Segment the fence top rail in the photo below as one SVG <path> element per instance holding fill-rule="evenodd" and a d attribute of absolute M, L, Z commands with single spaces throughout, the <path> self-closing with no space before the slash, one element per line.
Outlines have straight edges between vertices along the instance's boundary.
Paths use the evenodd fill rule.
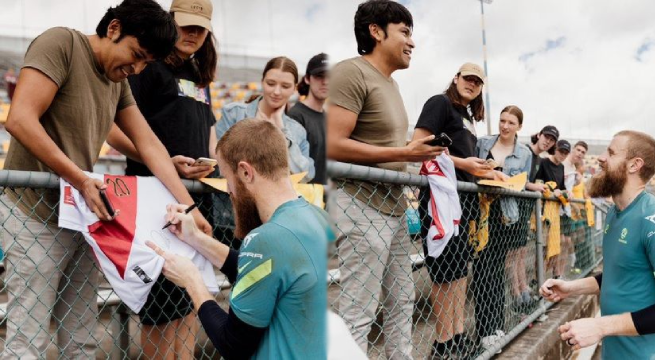
<path fill-rule="evenodd" d="M 58 189 L 60 177 L 55 174 L 46 172 L 19 171 L 17 170 L 0 170 L 0 187 L 25 187 L 45 189 Z M 214 189 L 196 180 L 181 179 L 183 183 L 189 192 L 194 193 L 204 193 L 215 192 Z"/>
<path fill-rule="evenodd" d="M 352 164 L 328 161 L 328 176 L 335 178 L 344 178 L 412 186 L 428 186 L 427 176 L 388 170 Z M 54 173 L 12 170 L 0 170 L 0 187 L 23 187 L 53 189 L 59 188 L 59 177 Z M 467 192 L 476 192 L 496 194 L 537 199 L 558 200 L 554 197 L 544 197 L 540 193 L 529 191 L 517 191 L 493 187 L 481 186 L 471 183 L 458 181 L 458 191 Z M 190 193 L 208 193 L 217 191 L 212 188 L 196 180 L 181 179 L 183 183 Z M 584 200 L 576 199 L 570 199 L 571 202 L 584 202 Z"/>
<path fill-rule="evenodd" d="M 364 180 L 377 182 L 411 186 L 428 186 L 427 176 L 376 168 L 353 164 L 332 161 L 328 161 L 328 175 L 333 178 Z M 559 200 L 554 197 L 544 197 L 541 193 L 530 191 L 517 191 L 494 187 L 482 186 L 472 183 L 458 181 L 457 190 L 464 192 L 478 192 L 505 195 L 528 198 L 552 200 Z M 571 202 L 579 202 L 584 203 L 584 200 L 578 199 L 570 199 Z"/>

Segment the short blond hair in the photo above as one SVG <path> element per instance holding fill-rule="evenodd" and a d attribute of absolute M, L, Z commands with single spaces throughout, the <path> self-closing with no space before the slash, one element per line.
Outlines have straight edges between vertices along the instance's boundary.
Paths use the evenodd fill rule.
<path fill-rule="evenodd" d="M 275 181 L 289 174 L 287 140 L 285 136 L 277 126 L 267 121 L 256 119 L 244 119 L 234 124 L 219 140 L 215 150 L 235 173 L 239 162 L 244 161 L 253 166 L 256 171 L 271 180 Z"/>
<path fill-rule="evenodd" d="M 644 182 L 648 182 L 652 178 L 655 173 L 655 139 L 649 135 L 641 132 L 630 130 L 625 130 L 617 133 L 613 136 L 624 136 L 629 138 L 626 159 L 641 158 L 644 163 L 640 171 L 639 176 Z"/>

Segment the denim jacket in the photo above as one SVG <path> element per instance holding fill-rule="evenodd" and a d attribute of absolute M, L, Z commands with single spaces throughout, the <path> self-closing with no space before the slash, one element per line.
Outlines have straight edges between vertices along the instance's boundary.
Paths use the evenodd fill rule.
<path fill-rule="evenodd" d="M 529 149 L 525 145 L 518 142 L 517 138 L 515 138 L 515 144 L 513 152 L 505 158 L 503 168 L 503 173 L 509 176 L 514 176 L 524 172 L 529 174 L 531 167 L 532 155 Z M 516 223 L 519 218 L 519 208 L 515 197 L 502 197 L 500 200 L 505 224 L 510 225 Z M 479 159 L 486 159 L 490 151 L 498 139 L 500 135 L 492 135 L 478 138 L 476 150 Z"/>
<path fill-rule="evenodd" d="M 308 172 L 303 180 L 310 181 L 315 175 L 314 161 L 309 155 L 309 143 L 307 139 L 306 131 L 302 125 L 283 113 L 282 118 L 284 128 L 281 129 L 285 136 L 291 143 L 288 150 L 289 154 L 289 165 L 291 173 Z M 231 103 L 223 107 L 221 119 L 216 123 L 216 129 L 217 139 L 221 138 L 229 128 L 237 122 L 241 120 L 255 117 L 258 109 L 258 105 L 262 97 L 260 97 L 249 104 L 241 103 Z"/>

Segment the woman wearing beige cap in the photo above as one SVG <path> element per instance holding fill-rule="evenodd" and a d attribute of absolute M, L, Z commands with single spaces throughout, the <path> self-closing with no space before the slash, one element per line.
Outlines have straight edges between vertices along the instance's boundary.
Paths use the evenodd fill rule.
<path fill-rule="evenodd" d="M 201 157 L 213 158 L 217 141 L 214 128 L 216 121 L 212 111 L 209 84 L 214 80 L 217 58 L 211 24 L 212 6 L 210 0 L 174 0 L 170 10 L 178 26 L 178 38 L 174 50 L 165 60 L 152 63 L 141 74 L 129 78 L 130 85 L 138 106 L 152 129 L 165 146 L 180 176 L 189 179 L 205 178 L 215 171 L 212 165 L 197 165 L 195 160 Z M 160 276 L 151 291 L 140 315 L 142 325 L 141 340 L 145 359 L 192 359 L 198 326 L 192 303 L 186 291 Z M 132 154 L 128 154 L 126 175 L 153 176 L 141 161 L 135 149 Z M 201 204 L 199 209 L 210 222 L 212 218 L 204 204 L 212 204 L 212 194 L 194 196 L 194 201 Z M 130 141 L 115 127 L 110 134 L 110 140 Z"/>
<path fill-rule="evenodd" d="M 426 255 L 425 264 L 433 284 L 430 299 L 437 319 L 435 329 L 436 334 L 430 358 L 442 358 L 452 356 L 471 357 L 472 344 L 464 332 L 465 310 L 468 268 L 472 250 L 468 243 L 469 223 L 478 219 L 479 203 L 477 193 L 460 192 L 459 196 L 462 209 L 459 234 L 451 238 L 445 246 L 442 254 L 436 258 L 427 255 L 427 235 L 431 219 L 427 212 L 431 191 L 427 188 L 421 189 L 419 213 L 422 220 L 421 232 Z M 454 163 L 457 181 L 474 182 L 477 177 L 494 178 L 501 181 L 508 177 L 497 171 L 483 159 L 477 157 L 476 147 L 477 139 L 474 122 L 483 121 L 485 111 L 482 94 L 485 76 L 481 67 L 477 64 L 465 63 L 460 68 L 443 94 L 438 94 L 427 100 L 417 122 L 413 136 L 413 140 L 424 138 L 430 135 L 438 136 L 444 132 L 453 142 L 448 148 L 450 156 Z"/>

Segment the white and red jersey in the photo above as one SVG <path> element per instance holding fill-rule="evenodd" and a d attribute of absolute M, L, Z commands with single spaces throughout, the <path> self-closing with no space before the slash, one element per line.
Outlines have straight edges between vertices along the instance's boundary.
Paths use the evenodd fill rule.
<path fill-rule="evenodd" d="M 426 241 L 427 243 L 428 255 L 434 258 L 439 257 L 445 248 L 451 237 L 459 235 L 459 224 L 462 213 L 461 207 L 457 191 L 457 182 L 453 160 L 446 153 L 442 153 L 441 155 L 432 160 L 423 163 L 420 172 L 421 175 L 426 175 L 428 179 L 430 192 L 430 200 L 428 206 L 428 214 L 430 217 L 430 225 Z"/>
<path fill-rule="evenodd" d="M 138 313 L 146 301 L 151 288 L 161 272 L 165 260 L 144 244 L 148 240 L 155 243 L 166 251 L 186 257 L 192 260 L 200 270 L 205 284 L 211 292 L 218 292 L 218 287 L 212 264 L 193 248 L 180 240 L 167 229 L 161 230 L 165 223 L 166 205 L 177 202 L 165 186 L 155 177 L 116 176 L 87 173 L 90 177 L 102 180 L 107 185 L 106 194 L 114 209 L 121 212 L 112 222 L 102 222 L 87 206 L 81 193 L 61 178 L 60 184 L 59 227 L 80 231 L 93 250 L 100 267 L 116 293 L 131 310 Z"/>

